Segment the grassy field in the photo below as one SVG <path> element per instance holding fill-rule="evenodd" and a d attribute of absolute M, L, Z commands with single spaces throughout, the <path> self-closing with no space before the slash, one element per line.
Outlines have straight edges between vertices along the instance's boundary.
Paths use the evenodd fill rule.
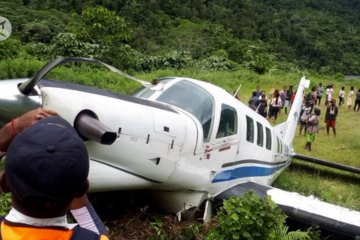
<path fill-rule="evenodd" d="M 305 195 L 313 195 L 325 201 L 340 205 L 360 211 L 360 175 L 352 174 L 346 172 L 299 161 L 295 160 L 290 168 L 283 173 L 277 180 L 274 185 L 275 186 L 286 190 L 299 192 Z M 360 117 L 360 112 L 348 111 L 346 106 L 339 107 L 339 114 L 337 120 L 337 134 L 335 138 L 330 128 L 329 137 L 326 133 L 325 123 L 323 122 L 325 113 L 325 107 L 321 106 L 322 113 L 321 118 L 320 130 L 312 147 L 312 151 L 305 150 L 304 147 L 306 141 L 304 136 L 297 133 L 294 142 L 294 149 L 296 153 L 302 154 L 351 166 L 360 168 L 360 142 L 357 137 L 360 136 L 360 129 L 356 127 Z"/>

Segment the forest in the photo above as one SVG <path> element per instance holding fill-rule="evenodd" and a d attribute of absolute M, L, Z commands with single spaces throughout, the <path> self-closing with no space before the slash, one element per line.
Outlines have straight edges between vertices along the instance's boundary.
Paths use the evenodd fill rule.
<path fill-rule="evenodd" d="M 166 68 L 180 69 L 187 67 L 208 70 L 233 70 L 242 67 L 261 74 L 277 69 L 288 71 L 308 69 L 324 74 L 360 75 L 360 2 L 356 0 L 330 0 L 326 1 L 308 0 L 301 1 L 283 0 L 183 0 L 179 1 L 169 0 L 6 0 L 0 0 L 0 15 L 9 19 L 12 24 L 13 34 L 8 40 L 0 42 L 0 60 L 9 59 L 23 59 L 48 60 L 60 56 L 81 56 L 94 57 L 127 71 L 150 71 Z"/>

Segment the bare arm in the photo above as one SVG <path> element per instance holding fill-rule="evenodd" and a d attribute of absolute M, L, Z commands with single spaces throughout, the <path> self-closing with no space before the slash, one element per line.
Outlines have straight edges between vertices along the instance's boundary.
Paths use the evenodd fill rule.
<path fill-rule="evenodd" d="M 8 147 L 15 136 L 26 128 L 31 126 L 35 123 L 44 118 L 51 116 L 57 115 L 57 113 L 51 110 L 47 109 L 38 108 L 38 109 L 33 110 L 26 113 L 17 118 L 14 119 L 8 123 L 2 128 L 0 130 L 0 151 L 5 152 L 7 151 Z"/>

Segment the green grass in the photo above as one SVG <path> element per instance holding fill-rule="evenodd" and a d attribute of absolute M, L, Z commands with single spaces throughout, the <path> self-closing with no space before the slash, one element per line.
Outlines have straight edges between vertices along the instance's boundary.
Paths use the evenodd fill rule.
<path fill-rule="evenodd" d="M 350 208 L 355 209 L 360 211 L 360 175 L 352 174 L 342 171 L 332 169 L 328 167 L 320 166 L 295 160 L 292 166 L 281 175 L 273 185 L 285 190 L 294 191 L 307 195 L 313 195 L 325 201 Z M 329 136 L 327 135 L 324 121 L 325 107 L 321 104 L 322 115 L 321 113 L 320 130 L 317 134 L 315 141 L 312 145 L 312 151 L 305 150 L 304 147 L 306 140 L 303 135 L 299 136 L 299 132 L 297 132 L 294 140 L 294 149 L 296 153 L 310 156 L 338 163 L 360 168 L 360 142 L 357 140 L 360 135 L 360 128 L 356 127 L 360 117 L 360 112 L 348 111 L 346 106 L 340 107 L 337 119 L 337 134 L 334 138 L 331 128 Z"/>

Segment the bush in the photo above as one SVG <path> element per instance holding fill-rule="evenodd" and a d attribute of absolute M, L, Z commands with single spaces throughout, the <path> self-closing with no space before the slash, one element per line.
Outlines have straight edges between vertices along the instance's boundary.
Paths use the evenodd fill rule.
<path fill-rule="evenodd" d="M 231 61 L 224 57 L 220 56 L 211 56 L 201 61 L 199 61 L 196 63 L 196 67 L 203 70 L 214 70 L 223 71 L 232 70 L 236 68 L 237 64 Z"/>
<path fill-rule="evenodd" d="M 242 197 L 233 197 L 227 200 L 225 200 L 217 216 L 217 226 L 208 233 L 207 240 L 220 240 L 224 239 L 229 240 L 236 239 L 255 240 L 268 240 L 293 239 L 311 239 L 309 231 L 305 232 L 298 231 L 289 233 L 287 231 L 288 229 L 285 225 L 286 216 L 269 197 L 264 198 L 260 198 L 250 191 Z"/>
<path fill-rule="evenodd" d="M 0 41 L 0 60 L 6 59 L 9 58 L 15 58 L 21 55 L 22 54 L 24 54 L 24 49 L 21 43 L 18 39 L 11 37 L 4 41 Z"/>
<path fill-rule="evenodd" d="M 28 78 L 33 76 L 36 72 L 40 70 L 40 69 L 44 63 L 33 59 L 25 59 L 20 58 L 16 59 L 11 59 L 1 60 L 0 63 L 0 79 L 24 78 Z"/>
<path fill-rule="evenodd" d="M 182 52 L 175 51 L 159 56 L 157 56 L 145 57 L 142 62 L 141 66 L 142 70 L 147 71 L 154 71 L 154 70 L 170 68 L 177 69 L 181 69 L 187 67 L 191 64 L 192 60 L 191 55 L 187 52 Z"/>

